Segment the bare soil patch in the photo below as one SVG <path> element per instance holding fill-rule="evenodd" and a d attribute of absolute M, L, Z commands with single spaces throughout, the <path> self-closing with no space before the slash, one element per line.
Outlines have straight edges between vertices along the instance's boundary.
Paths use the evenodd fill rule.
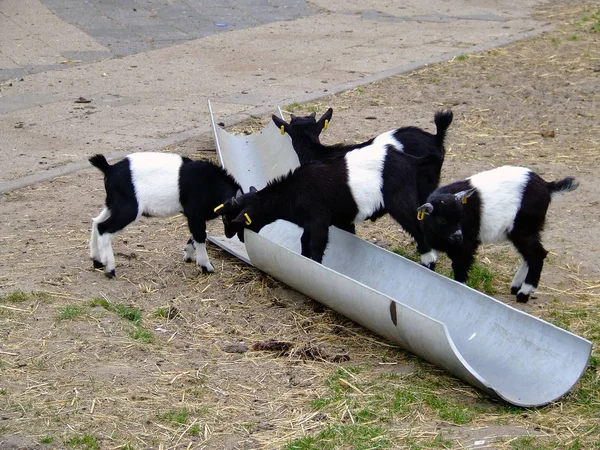
<path fill-rule="evenodd" d="M 447 417 L 428 402 L 413 402 L 407 410 L 369 418 L 383 431 L 369 442 L 373 448 L 462 448 L 484 439 L 480 448 L 590 448 L 600 445 L 600 405 L 597 363 L 592 365 L 585 381 L 557 404 L 529 411 L 509 408 L 212 246 L 208 250 L 217 273 L 208 276 L 183 261 L 182 252 L 188 233 L 184 218 L 144 219 L 126 229 L 114 242 L 118 277 L 112 281 L 92 269 L 87 247 L 91 220 L 102 208 L 104 192 L 100 173 L 92 169 L 2 195 L 0 208 L 0 448 L 95 448 L 108 449 L 277 448 L 327 429 L 359 423 L 360 416 L 349 401 L 362 401 L 371 387 L 392 381 L 399 390 L 425 380 L 433 393 L 474 414 L 464 423 Z M 517 305 L 507 291 L 519 260 L 510 246 L 484 247 L 477 260 L 494 274 L 495 297 L 542 318 L 553 320 L 598 344 L 600 333 L 590 318 L 600 316 L 599 222 L 600 130 L 600 35 L 585 18 L 599 11 L 596 5 L 555 1 L 538 13 L 557 27 L 554 31 L 505 47 L 460 58 L 343 93 L 309 105 L 294 105 L 287 110 L 299 114 L 335 108 L 331 126 L 323 137 L 324 142 L 361 141 L 398 126 L 416 125 L 432 131 L 434 111 L 450 106 L 456 115 L 448 136 L 448 155 L 443 172 L 443 183 L 503 164 L 528 165 L 548 180 L 573 175 L 582 183 L 577 191 L 557 198 L 550 207 L 544 241 L 549 252 L 539 291 L 527 305 Z M 414 253 L 412 240 L 389 218 L 359 226 L 358 234 L 389 249 Z M 211 146 L 209 137 L 171 149 L 189 156 L 214 158 L 214 152 L 197 151 Z M 344 392 L 343 401 L 319 409 L 315 401 L 330 397 L 334 384 Z M 267 122 L 267 117 L 235 127 L 238 132 L 254 132 Z M 141 311 L 141 320 L 130 320 L 120 307 Z M 537 447 L 527 447 L 517 436 L 532 436 Z M 209 224 L 213 233 L 222 234 L 219 221 Z"/>

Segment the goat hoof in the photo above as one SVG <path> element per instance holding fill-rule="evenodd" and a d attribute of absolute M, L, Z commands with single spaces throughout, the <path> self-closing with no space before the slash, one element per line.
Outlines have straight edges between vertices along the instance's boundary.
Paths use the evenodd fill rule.
<path fill-rule="evenodd" d="M 211 265 L 210 267 L 205 266 L 201 266 L 202 272 L 203 273 L 214 273 L 214 269 Z"/>
<path fill-rule="evenodd" d="M 185 257 L 184 260 L 184 262 L 189 263 L 190 263 L 194 260 L 190 257 Z"/>
<path fill-rule="evenodd" d="M 434 262 L 430 263 L 421 263 L 420 265 L 424 267 L 433 271 L 435 271 L 436 263 Z"/>
<path fill-rule="evenodd" d="M 100 269 L 104 268 L 104 264 L 101 262 L 95 259 L 93 259 L 93 265 L 94 269 Z"/>
<path fill-rule="evenodd" d="M 113 270 L 105 272 L 105 276 L 110 279 L 114 278 L 116 274 L 114 268 Z"/>
<path fill-rule="evenodd" d="M 520 288 L 521 287 L 517 287 L 511 286 L 510 291 L 512 295 L 517 295 Z"/>
<path fill-rule="evenodd" d="M 516 296 L 516 298 L 517 302 L 522 303 L 527 303 L 529 299 L 529 294 L 518 293 Z"/>

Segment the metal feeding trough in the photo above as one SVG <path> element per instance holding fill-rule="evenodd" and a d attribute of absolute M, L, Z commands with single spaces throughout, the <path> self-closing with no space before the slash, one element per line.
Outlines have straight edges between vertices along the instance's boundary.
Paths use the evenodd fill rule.
<path fill-rule="evenodd" d="M 300 238 L 302 230 L 290 222 L 278 221 L 262 229 L 259 234 L 245 230 L 245 245 L 236 239 L 211 236 L 210 241 L 299 291 L 469 383 L 512 404 L 526 407 L 543 405 L 558 399 L 569 391 L 583 374 L 591 353 L 591 342 L 494 299 L 335 227 L 330 228 L 329 242 L 322 265 L 300 255 Z M 251 185 L 261 189 L 269 180 L 288 172 L 299 164 L 288 135 L 283 135 L 272 121 L 263 130 L 248 136 L 235 136 L 217 126 L 209 103 L 215 142 L 222 165 L 231 173 L 246 192 Z"/>

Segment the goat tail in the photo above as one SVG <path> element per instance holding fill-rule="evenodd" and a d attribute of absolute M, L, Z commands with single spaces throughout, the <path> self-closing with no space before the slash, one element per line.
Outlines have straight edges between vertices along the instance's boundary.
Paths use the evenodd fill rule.
<path fill-rule="evenodd" d="M 110 170 L 111 166 L 108 162 L 104 155 L 100 154 L 96 154 L 89 158 L 89 162 L 95 167 L 102 171 L 106 176 Z"/>
<path fill-rule="evenodd" d="M 448 128 L 452 122 L 453 118 L 453 113 L 451 109 L 437 111 L 434 117 L 434 121 L 437 129 L 436 137 L 439 143 L 443 144 L 445 138 L 446 132 Z"/>
<path fill-rule="evenodd" d="M 558 181 L 548 182 L 547 186 L 552 197 L 568 192 L 573 191 L 579 186 L 579 184 L 574 177 L 567 177 Z"/>

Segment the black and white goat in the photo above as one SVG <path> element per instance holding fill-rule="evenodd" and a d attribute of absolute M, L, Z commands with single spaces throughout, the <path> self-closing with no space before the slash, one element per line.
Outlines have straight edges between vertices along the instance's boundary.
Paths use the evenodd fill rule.
<path fill-rule="evenodd" d="M 531 293 L 537 288 L 547 252 L 541 244 L 541 235 L 551 198 L 559 194 L 575 190 L 579 186 L 573 177 L 568 177 L 559 181 L 547 182 L 527 167 L 504 166 L 495 169 L 479 173 L 468 178 L 441 187 L 431 194 L 427 202 L 418 208 L 418 215 L 427 241 L 433 248 L 445 252 L 451 260 L 455 281 L 467 282 L 468 272 L 473 263 L 476 250 L 480 244 L 509 241 L 513 243 L 523 260 L 511 283 L 511 292 L 518 302 L 527 302 Z"/>
<path fill-rule="evenodd" d="M 432 155 L 422 158 L 415 158 L 397 150 L 389 145 L 378 145 L 374 143 L 336 158 L 308 163 L 299 167 L 289 174 L 271 182 L 259 192 L 255 189 L 216 208 L 217 213 L 223 215 L 226 236 L 241 235 L 244 227 L 257 232 L 266 225 L 280 219 L 294 223 L 304 229 L 301 239 L 302 255 L 321 263 L 328 240 L 328 229 L 331 224 L 347 231 L 352 231 L 354 223 L 382 215 L 387 212 L 410 234 L 415 238 L 423 266 L 433 267 L 436 255 L 423 238 L 415 212 L 419 204 L 420 190 L 429 188 L 439 164 L 439 155 Z"/>
<path fill-rule="evenodd" d="M 395 149 L 416 157 L 421 157 L 433 154 L 440 155 L 440 171 L 445 155 L 444 142 L 447 130 L 453 119 L 453 114 L 450 109 L 442 110 L 435 113 L 434 120 L 437 129 L 435 135 L 413 126 L 404 127 L 386 132 L 365 142 L 357 144 L 345 144 L 323 145 L 319 138 L 321 132 L 327 128 L 334 111 L 330 107 L 317 121 L 315 113 L 305 116 L 296 116 L 292 114 L 290 124 L 274 114 L 272 118 L 273 122 L 291 137 L 293 147 L 298 156 L 301 165 L 311 161 L 320 160 L 343 155 L 350 151 L 370 145 L 390 145 Z M 439 175 L 435 187 L 439 184 Z"/>
<path fill-rule="evenodd" d="M 175 154 L 143 152 L 131 154 L 121 161 L 113 165 L 109 164 L 104 156 L 99 154 L 89 158 L 90 163 L 104 173 L 104 181 L 106 193 L 106 206 L 98 216 L 93 219 L 90 243 L 90 255 L 93 261 L 94 268 L 104 268 L 106 276 L 111 278 L 115 276 L 115 261 L 111 243 L 112 235 L 143 216 L 169 217 L 182 212 L 186 216 L 192 236 L 184 248 L 184 260 L 189 263 L 195 258 L 196 263 L 205 272 L 214 272 L 206 251 L 206 221 L 217 217 L 213 210 L 219 204 L 235 195 L 240 187 L 226 171 L 208 161 L 195 161 Z"/>

